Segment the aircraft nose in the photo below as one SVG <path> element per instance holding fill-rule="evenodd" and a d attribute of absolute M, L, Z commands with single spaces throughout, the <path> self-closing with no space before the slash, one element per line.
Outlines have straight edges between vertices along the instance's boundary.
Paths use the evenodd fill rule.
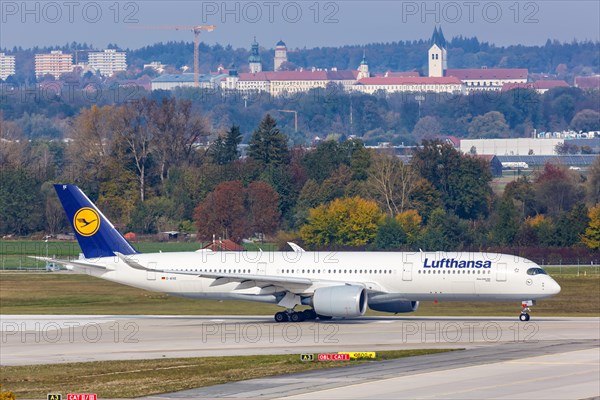
<path fill-rule="evenodd" d="M 560 285 L 553 279 L 550 279 L 550 281 L 547 288 L 549 293 L 553 295 L 560 293 L 561 289 Z"/>

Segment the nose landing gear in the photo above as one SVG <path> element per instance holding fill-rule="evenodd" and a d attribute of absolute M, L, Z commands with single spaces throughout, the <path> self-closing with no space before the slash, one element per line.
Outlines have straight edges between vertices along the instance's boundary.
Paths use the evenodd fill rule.
<path fill-rule="evenodd" d="M 528 308 L 534 305 L 535 305 L 535 301 L 533 300 L 522 301 L 522 308 L 523 306 L 521 313 L 519 317 L 520 321 L 521 321 L 525 322 L 530 320 L 530 314 L 529 316 L 530 308 Z"/>

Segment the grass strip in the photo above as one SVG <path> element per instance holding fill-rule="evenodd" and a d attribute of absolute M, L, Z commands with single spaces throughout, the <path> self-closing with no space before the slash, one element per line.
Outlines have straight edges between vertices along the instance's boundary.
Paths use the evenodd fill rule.
<path fill-rule="evenodd" d="M 237 381 L 306 371 L 376 362 L 386 360 L 452 351 L 457 349 L 421 349 L 417 350 L 398 350 L 377 352 L 377 360 L 323 361 L 302 362 L 298 354 L 286 355 L 242 356 L 113 361 L 24 366 L 0 367 L 0 374 L 3 390 L 10 390 L 19 398 L 45 398 L 47 393 L 53 392 L 62 393 L 64 398 L 67 393 L 96 393 L 99 398 L 130 398 L 177 391 Z"/>

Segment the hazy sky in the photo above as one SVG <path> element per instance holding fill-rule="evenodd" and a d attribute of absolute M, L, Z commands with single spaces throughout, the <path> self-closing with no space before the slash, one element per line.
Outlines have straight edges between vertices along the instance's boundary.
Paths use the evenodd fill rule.
<path fill-rule="evenodd" d="M 191 41 L 193 35 L 188 31 L 142 29 L 149 25 L 217 25 L 217 30 L 202 35 L 202 42 L 230 44 L 236 47 L 248 47 L 254 35 L 263 47 L 273 47 L 278 40 L 283 39 L 289 48 L 345 45 L 429 38 L 435 25 L 441 25 L 447 38 L 457 35 L 471 36 L 500 45 L 521 44 L 543 44 L 548 38 L 562 41 L 581 40 L 600 40 L 600 2 L 596 0 L 584 1 L 354 1 L 165 1 L 78 1 L 70 0 L 48 1 L 0 1 L 0 47 L 10 48 L 16 45 L 26 47 L 63 44 L 72 41 L 92 43 L 96 48 L 103 48 L 109 43 L 115 43 L 124 48 L 137 48 L 160 41 L 177 40 Z"/>

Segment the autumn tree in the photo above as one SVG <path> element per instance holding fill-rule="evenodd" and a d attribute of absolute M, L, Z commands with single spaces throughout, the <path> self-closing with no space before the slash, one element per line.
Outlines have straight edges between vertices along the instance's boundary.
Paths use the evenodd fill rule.
<path fill-rule="evenodd" d="M 441 199 L 441 195 L 428 180 L 422 178 L 417 180 L 409 197 L 410 204 L 422 218 L 424 222 L 427 222 L 429 216 L 434 209 L 443 207 L 443 203 Z"/>
<path fill-rule="evenodd" d="M 417 210 L 410 209 L 400 213 L 395 218 L 402 228 L 403 232 L 406 234 L 406 240 L 407 244 L 411 245 L 415 245 L 421 240 L 423 233 L 423 221 Z"/>
<path fill-rule="evenodd" d="M 109 106 L 99 107 L 94 105 L 88 109 L 82 109 L 80 113 L 74 120 L 71 135 L 73 142 L 68 146 L 67 155 L 69 166 L 66 178 L 77 183 L 87 192 L 93 195 L 98 193 L 100 183 L 110 178 L 107 174 L 107 167 L 113 157 L 115 148 L 114 139 L 114 128 L 118 112 L 116 106 Z M 91 187 L 92 183 L 96 187 Z"/>
<path fill-rule="evenodd" d="M 383 215 L 376 203 L 359 197 L 337 199 L 328 204 L 322 205 L 309 211 L 308 222 L 300 230 L 301 237 L 306 244 L 318 246 L 335 245 L 360 246 L 373 242 Z"/>
<path fill-rule="evenodd" d="M 584 199 L 585 192 L 576 175 L 564 166 L 550 163 L 546 163 L 543 170 L 536 174 L 534 181 L 534 189 L 536 199 L 543 211 L 552 216 L 556 216 L 563 211 L 570 211 L 573 206 Z"/>
<path fill-rule="evenodd" d="M 279 195 L 271 186 L 264 182 L 256 181 L 250 184 L 246 190 L 246 198 L 249 232 L 254 233 L 271 234 L 275 232 L 279 225 L 280 213 L 278 206 L 279 200 Z"/>
<path fill-rule="evenodd" d="M 99 182 L 97 205 L 112 221 L 117 221 L 119 228 L 123 227 L 130 222 L 131 215 L 136 205 L 139 201 L 139 181 L 134 171 L 130 168 L 126 168 L 123 164 L 127 158 L 123 153 L 123 148 L 115 153 L 120 154 L 110 157 L 107 161 L 104 172 L 108 178 Z"/>
<path fill-rule="evenodd" d="M 279 200 L 279 195 L 273 188 L 264 182 L 254 181 L 245 189 L 241 181 L 228 181 L 220 184 L 199 204 L 195 211 L 194 216 L 199 236 L 204 239 L 211 239 L 215 235 L 239 241 L 243 238 L 257 233 L 264 234 L 273 234 L 279 225 L 280 215 L 278 206 Z"/>
<path fill-rule="evenodd" d="M 373 194 L 375 199 L 383 209 L 385 209 L 390 217 L 403 212 L 408 207 L 410 196 L 419 177 L 412 166 L 404 163 L 393 154 L 373 154 L 371 167 L 369 168 L 367 184 Z"/>
<path fill-rule="evenodd" d="M 542 214 L 540 214 L 535 216 L 526 218 L 524 222 L 519 227 L 515 240 L 516 244 L 523 246 L 551 246 L 555 244 L 555 229 L 552 219 Z"/>
<path fill-rule="evenodd" d="M 206 121 L 198 115 L 193 113 L 191 101 L 165 97 L 159 105 L 151 101 L 145 109 L 148 113 L 148 127 L 152 132 L 152 145 L 155 146 L 159 165 L 159 174 L 162 184 L 168 175 L 170 166 L 180 166 L 191 161 L 196 154 L 195 147 L 200 138 L 209 135 Z"/>
<path fill-rule="evenodd" d="M 597 156 L 591 166 L 588 172 L 586 185 L 587 187 L 587 197 L 589 204 L 595 204 L 600 203 L 600 156 Z"/>
<path fill-rule="evenodd" d="M 247 215 L 244 200 L 244 188 L 241 181 L 227 181 L 219 184 L 214 191 L 210 192 L 202 202 L 195 208 L 194 217 L 199 237 L 204 240 L 211 240 L 214 235 L 239 241 L 246 236 L 247 228 Z"/>
<path fill-rule="evenodd" d="M 2 390 L 2 385 L 0 385 L 0 400 L 16 400 L 16 398 L 15 394 L 11 391 L 6 391 Z"/>
<path fill-rule="evenodd" d="M 521 176 L 517 180 L 509 182 L 506 186 L 504 192 L 504 197 L 512 199 L 514 204 L 514 208 L 519 211 L 520 216 L 522 219 L 537 214 L 539 207 L 536 198 L 533 183 L 527 176 Z"/>
<path fill-rule="evenodd" d="M 144 202 L 146 194 L 146 181 L 148 165 L 150 161 L 152 149 L 152 142 L 155 138 L 156 131 L 150 126 L 149 115 L 155 111 L 156 104 L 152 100 L 142 99 L 141 100 L 121 106 L 116 113 L 116 121 L 114 125 L 114 130 L 121 149 L 131 158 L 137 175 L 139 196 L 140 201 Z"/>
<path fill-rule="evenodd" d="M 582 238 L 583 243 L 589 248 L 595 250 L 600 250 L 600 202 L 593 207 L 589 211 L 589 223 Z"/>
<path fill-rule="evenodd" d="M 286 163 L 289 156 L 289 151 L 287 145 L 287 137 L 280 130 L 277 126 L 277 121 L 267 114 L 262 120 L 257 128 L 252 134 L 248 151 L 248 155 L 259 162 L 264 166 L 273 166 Z"/>

